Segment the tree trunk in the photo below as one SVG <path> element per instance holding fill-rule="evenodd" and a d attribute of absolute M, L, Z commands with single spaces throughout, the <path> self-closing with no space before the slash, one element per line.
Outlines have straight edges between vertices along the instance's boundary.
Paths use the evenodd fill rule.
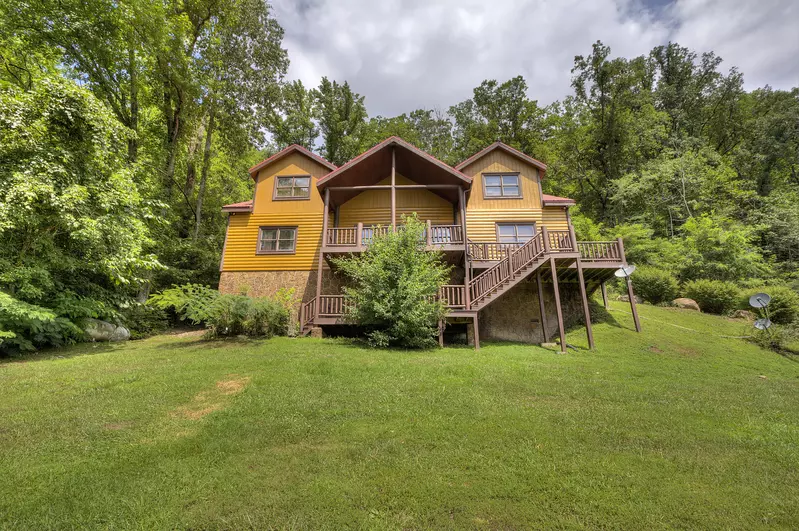
<path fill-rule="evenodd" d="M 194 240 L 198 239 L 201 226 L 202 216 L 202 207 L 211 158 L 212 137 L 215 125 L 215 111 L 212 107 L 210 114 L 206 133 L 204 154 L 203 155 L 203 164 L 197 199 L 195 217 L 196 220 L 194 234 Z"/>

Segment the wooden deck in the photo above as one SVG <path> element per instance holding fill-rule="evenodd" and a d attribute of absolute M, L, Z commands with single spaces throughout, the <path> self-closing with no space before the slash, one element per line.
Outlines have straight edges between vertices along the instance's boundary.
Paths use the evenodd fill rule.
<path fill-rule="evenodd" d="M 355 227 L 334 227 L 328 228 L 323 242 L 323 252 L 330 254 L 362 252 L 371 242 L 374 237 L 386 233 L 391 230 L 390 226 L 365 225 L 359 222 Z M 428 219 L 424 233 L 426 248 L 430 250 L 455 251 L 464 251 L 464 241 L 462 225 L 433 225 Z"/>
<path fill-rule="evenodd" d="M 450 245 L 466 251 L 468 260 L 474 269 L 484 269 L 468 281 L 468 285 L 444 285 L 437 296 L 444 301 L 449 311 L 448 318 L 469 318 L 535 271 L 542 273 L 544 278 L 552 277 L 552 267 L 555 266 L 558 283 L 578 283 L 582 280 L 584 286 L 594 287 L 614 276 L 614 272 L 625 263 L 622 241 L 576 242 L 572 231 L 548 231 L 544 229 L 528 242 L 517 244 L 464 241 L 458 225 L 434 226 L 429 223 L 425 235 L 427 247 L 445 249 Z M 345 324 L 346 300 L 343 294 L 331 294 L 312 299 L 302 305 L 300 313 L 301 326 L 304 331 L 310 326 Z M 375 232 L 391 230 L 383 227 L 365 227 L 360 224 L 354 228 L 328 228 L 326 248 L 335 249 L 339 252 L 356 252 L 368 245 Z"/>

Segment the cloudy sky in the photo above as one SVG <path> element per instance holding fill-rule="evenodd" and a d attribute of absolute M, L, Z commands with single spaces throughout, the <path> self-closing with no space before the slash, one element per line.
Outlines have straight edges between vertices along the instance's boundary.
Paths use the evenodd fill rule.
<path fill-rule="evenodd" d="M 285 30 L 284 46 L 288 49 L 290 60 L 289 79 L 300 79 L 308 86 L 316 86 L 323 75 L 341 81 L 346 80 L 365 97 L 369 114 L 390 116 L 420 108 L 445 108 L 471 96 L 471 89 L 485 79 L 505 80 L 521 73 L 527 80 L 530 97 L 545 105 L 570 93 L 570 71 L 575 55 L 590 53 L 592 43 L 599 39 L 611 47 L 613 55 L 629 57 L 645 53 L 658 44 L 674 41 L 697 51 L 713 50 L 724 59 L 723 69 L 736 66 L 744 73 L 747 90 L 767 84 L 784 89 L 799 85 L 799 0 L 273 0 L 275 15 Z"/>

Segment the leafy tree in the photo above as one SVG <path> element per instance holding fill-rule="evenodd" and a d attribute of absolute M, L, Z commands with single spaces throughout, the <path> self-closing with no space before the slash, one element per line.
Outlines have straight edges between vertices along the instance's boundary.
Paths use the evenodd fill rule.
<path fill-rule="evenodd" d="M 313 122 L 315 110 L 313 92 L 305 88 L 301 80 L 297 80 L 287 83 L 281 87 L 280 103 L 272 112 L 269 118 L 270 129 L 274 136 L 274 141 L 280 149 L 296 143 L 308 149 L 313 149 L 319 133 L 319 127 Z"/>
<path fill-rule="evenodd" d="M 439 322 L 446 314 L 445 304 L 437 298 L 439 288 L 447 282 L 450 268 L 444 264 L 441 254 L 424 251 L 424 224 L 414 216 L 403 216 L 403 226 L 398 231 L 375 237 L 364 253 L 349 257 L 336 258 L 332 261 L 353 284 L 343 289 L 348 301 L 349 318 L 370 330 L 369 336 L 371 344 L 382 347 L 393 345 L 415 348 L 432 347 Z"/>
<path fill-rule="evenodd" d="M 146 271 L 160 266 L 155 257 L 143 252 L 150 236 L 144 220 L 150 216 L 150 211 L 131 176 L 123 152 L 129 133 L 90 92 L 64 78 L 39 80 L 29 92 L 17 89 L 0 92 L 0 235 L 5 243 L 0 249 L 0 286 L 16 297 L 29 302 L 46 301 L 67 290 L 83 295 L 94 296 L 136 281 Z"/>
<path fill-rule="evenodd" d="M 353 92 L 347 82 L 340 84 L 323 77 L 318 88 L 313 90 L 316 107 L 316 115 L 323 138 L 322 154 L 329 161 L 337 165 L 341 165 L 358 155 L 362 150 L 362 135 L 367 114 L 363 96 Z"/>

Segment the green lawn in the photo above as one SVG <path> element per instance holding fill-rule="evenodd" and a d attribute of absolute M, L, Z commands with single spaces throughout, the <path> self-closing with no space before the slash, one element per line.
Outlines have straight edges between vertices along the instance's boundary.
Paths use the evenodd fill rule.
<path fill-rule="evenodd" d="M 121 345 L 83 345 L 0 367 L 0 528 L 87 527 L 118 528 L 464 528 L 734 528 L 799 527 L 799 363 L 731 337 L 750 332 L 748 324 L 677 310 L 641 306 L 644 334 L 634 334 L 627 306 L 614 302 L 613 321 L 595 326 L 597 351 L 589 352 L 582 329 L 571 331 L 568 341 L 581 348 L 565 355 L 538 347 L 514 344 L 487 344 L 479 351 L 455 347 L 424 352 L 370 351 L 335 340 L 293 339 L 203 342 L 194 337 L 165 336 Z"/>

